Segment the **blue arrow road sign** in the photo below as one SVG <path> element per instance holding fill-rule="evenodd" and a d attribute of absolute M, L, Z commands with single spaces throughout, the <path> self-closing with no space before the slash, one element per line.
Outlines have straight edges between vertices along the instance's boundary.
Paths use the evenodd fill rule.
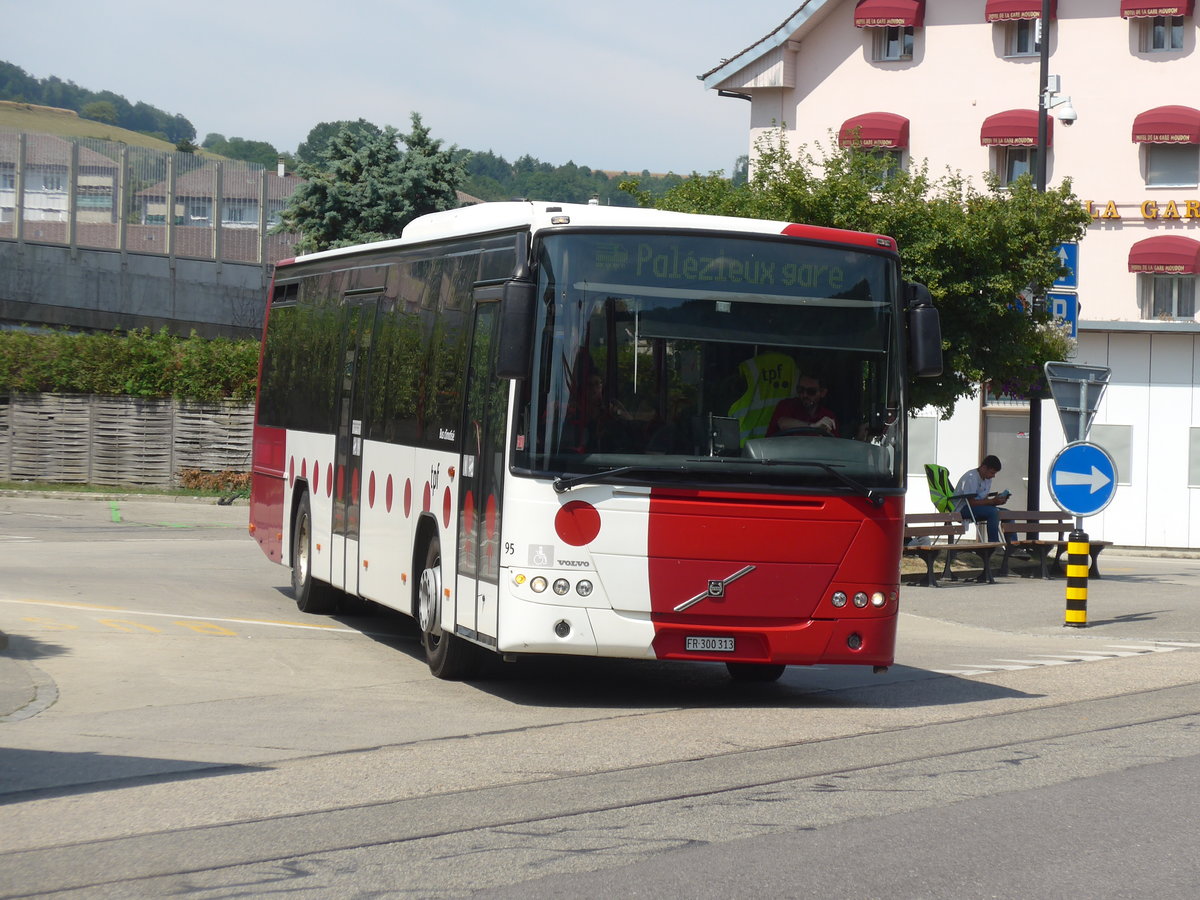
<path fill-rule="evenodd" d="M 1050 466 L 1048 483 L 1052 498 L 1063 511 L 1079 517 L 1091 516 L 1103 510 L 1111 501 L 1115 493 L 1117 476 L 1115 464 L 1110 455 L 1100 446 L 1087 442 L 1077 442 L 1068 445 L 1057 454 Z"/>
<path fill-rule="evenodd" d="M 1067 274 L 1057 279 L 1053 284 L 1053 288 L 1076 290 L 1078 285 L 1078 243 L 1062 243 L 1055 248 L 1055 252 L 1062 266 L 1069 270 Z"/>

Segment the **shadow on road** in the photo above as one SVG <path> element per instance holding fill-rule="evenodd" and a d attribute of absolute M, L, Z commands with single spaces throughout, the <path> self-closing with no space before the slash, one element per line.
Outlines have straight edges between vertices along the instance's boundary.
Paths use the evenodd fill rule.
<path fill-rule="evenodd" d="M 22 635 L 8 634 L 8 647 L 2 654 L 17 659 L 30 660 L 60 656 L 71 653 L 70 649 L 62 645 Z"/>
<path fill-rule="evenodd" d="M 13 749 L 0 747 L 0 806 L 36 799 L 70 796 L 125 787 L 228 775 L 259 770 L 253 766 L 208 763 L 201 761 L 122 756 L 100 753 Z"/>
<path fill-rule="evenodd" d="M 545 655 L 523 655 L 510 662 L 488 653 L 479 677 L 468 682 L 473 688 L 520 706 L 624 709 L 694 708 L 699 709 L 740 708 L 893 708 L 954 705 L 1030 695 L 1000 687 L 908 666 L 892 666 L 886 674 L 874 675 L 868 666 L 790 666 L 778 682 L 759 684 L 732 681 L 723 663 L 614 659 Z M 368 602 L 352 601 L 332 619 L 425 665 L 425 655 L 416 621 L 407 615 Z M 290 588 L 279 587 L 280 593 L 291 596 Z"/>
<path fill-rule="evenodd" d="M 777 683 L 757 684 L 731 681 L 722 663 L 687 663 L 551 657 L 528 657 L 511 664 L 490 661 L 484 677 L 471 683 L 473 687 L 521 706 L 646 709 L 671 708 L 718 709 L 729 708 L 802 709 L 938 707 L 1033 695 L 985 683 L 904 666 L 893 666 L 886 675 L 875 676 L 860 667 L 789 667 Z"/>

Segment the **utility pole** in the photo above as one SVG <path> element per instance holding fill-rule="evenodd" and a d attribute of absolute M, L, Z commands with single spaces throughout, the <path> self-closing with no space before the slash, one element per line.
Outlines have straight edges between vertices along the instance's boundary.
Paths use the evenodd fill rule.
<path fill-rule="evenodd" d="M 1049 91 L 1050 0 L 1042 0 L 1041 16 L 1039 20 L 1039 61 L 1038 124 L 1036 155 L 1036 188 L 1039 193 L 1044 193 L 1047 186 L 1048 160 L 1047 161 Z M 1041 391 L 1037 390 L 1029 399 L 1027 494 L 1026 509 L 1033 511 L 1040 510 L 1041 463 L 1042 405 Z M 1044 297 L 1040 300 L 1035 297 L 1033 301 L 1035 313 L 1039 303 L 1045 304 Z"/>

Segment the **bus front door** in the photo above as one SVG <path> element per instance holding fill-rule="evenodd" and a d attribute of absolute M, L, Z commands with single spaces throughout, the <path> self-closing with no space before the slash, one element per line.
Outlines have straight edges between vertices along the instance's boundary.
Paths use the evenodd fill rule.
<path fill-rule="evenodd" d="M 499 289 L 489 288 L 476 291 L 475 316 L 467 375 L 460 465 L 457 564 L 458 577 L 455 622 L 457 632 L 495 647 L 498 619 L 497 605 L 500 552 L 500 538 L 506 423 L 510 382 L 495 376 Z"/>
<path fill-rule="evenodd" d="M 364 426 L 372 333 L 380 294 L 347 295 L 343 328 L 341 376 L 338 385 L 332 515 L 331 557 L 332 561 L 331 584 L 352 594 L 358 593 L 359 555 L 359 531 L 362 478 L 362 452 L 365 435 Z"/>

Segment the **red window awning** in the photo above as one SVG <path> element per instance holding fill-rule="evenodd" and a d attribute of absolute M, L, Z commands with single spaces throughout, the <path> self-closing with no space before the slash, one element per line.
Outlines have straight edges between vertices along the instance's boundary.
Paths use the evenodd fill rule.
<path fill-rule="evenodd" d="M 1130 272 L 1141 273 L 1174 274 L 1200 274 L 1200 241 L 1177 235 L 1163 235 L 1145 239 L 1134 244 L 1130 249 L 1128 263 Z"/>
<path fill-rule="evenodd" d="M 839 144 L 844 147 L 854 145 L 869 148 L 908 148 L 910 120 L 902 116 L 883 112 L 872 112 L 853 117 L 845 121 L 839 131 Z"/>
<path fill-rule="evenodd" d="M 1171 3 L 1165 3 L 1160 0 L 1122 0 L 1120 14 L 1124 18 L 1138 18 L 1162 16 L 1179 16 L 1192 15 L 1194 8 L 1194 0 L 1185 0 L 1185 2 Z"/>
<path fill-rule="evenodd" d="M 1132 131 L 1132 140 L 1136 143 L 1200 143 L 1200 110 L 1184 106 L 1163 106 L 1143 112 L 1135 118 Z"/>
<path fill-rule="evenodd" d="M 990 23 L 994 22 L 1027 19 L 1038 19 L 1041 15 L 1042 4 L 1041 0 L 987 0 L 985 11 L 985 21 Z M 1050 7 L 1050 18 L 1055 19 L 1057 0 L 1051 0 Z"/>
<path fill-rule="evenodd" d="M 1038 138 L 1038 111 L 1030 109 L 1014 109 L 995 114 L 984 120 L 981 130 L 981 145 L 988 146 L 1027 147 L 1036 148 Z M 1046 147 L 1052 146 L 1053 130 L 1053 119 L 1047 114 Z"/>
<path fill-rule="evenodd" d="M 899 26 L 906 27 L 919 27 L 923 25 L 925 0 L 858 0 L 854 13 L 854 24 L 858 28 Z"/>

